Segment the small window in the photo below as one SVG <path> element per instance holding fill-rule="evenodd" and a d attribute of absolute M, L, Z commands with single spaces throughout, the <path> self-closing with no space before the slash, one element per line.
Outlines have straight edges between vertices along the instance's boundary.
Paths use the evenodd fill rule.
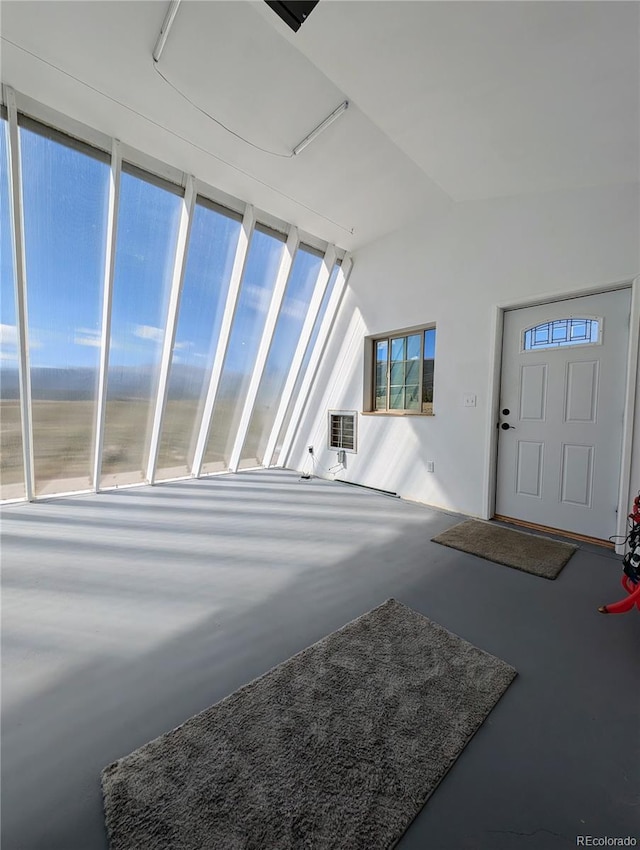
<path fill-rule="evenodd" d="M 329 449 L 343 450 L 356 453 L 356 411 L 329 411 Z"/>
<path fill-rule="evenodd" d="M 562 347 L 574 345 L 590 345 L 599 344 L 600 340 L 601 321 L 597 319 L 577 318 L 550 321 L 525 330 L 523 336 L 523 350 L 527 351 Z"/>
<path fill-rule="evenodd" d="M 436 331 L 434 327 L 416 329 L 410 332 L 396 333 L 374 338 L 368 341 L 373 347 L 372 355 L 373 363 L 371 411 L 383 413 L 408 413 L 433 415 L 433 398 Z"/>

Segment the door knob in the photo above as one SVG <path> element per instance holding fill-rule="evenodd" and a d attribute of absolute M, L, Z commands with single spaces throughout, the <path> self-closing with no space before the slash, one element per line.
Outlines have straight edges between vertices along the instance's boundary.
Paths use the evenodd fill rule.
<path fill-rule="evenodd" d="M 500 427 L 503 430 L 515 429 L 515 426 L 509 425 L 509 424 L 505 422 L 506 423 L 502 423 Z"/>

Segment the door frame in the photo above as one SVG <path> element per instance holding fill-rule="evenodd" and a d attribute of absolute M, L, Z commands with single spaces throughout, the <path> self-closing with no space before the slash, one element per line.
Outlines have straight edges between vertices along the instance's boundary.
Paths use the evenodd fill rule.
<path fill-rule="evenodd" d="M 483 519 L 490 520 L 495 512 L 497 484 L 498 431 L 496 427 L 500 406 L 504 313 L 511 310 L 543 305 L 575 298 L 631 288 L 630 326 L 627 354 L 627 373 L 625 391 L 625 401 L 622 430 L 622 448 L 619 475 L 616 533 L 622 539 L 626 537 L 627 519 L 632 497 L 636 494 L 631 492 L 631 463 L 635 408 L 640 402 L 640 397 L 636 398 L 636 388 L 639 368 L 638 355 L 640 340 L 640 275 L 636 278 L 540 296 L 535 298 L 525 298 L 502 302 L 492 308 L 491 328 L 492 338 L 491 368 L 486 428 L 488 443 L 485 456 Z M 624 554 L 624 544 L 618 543 L 615 548 L 617 554 Z"/>

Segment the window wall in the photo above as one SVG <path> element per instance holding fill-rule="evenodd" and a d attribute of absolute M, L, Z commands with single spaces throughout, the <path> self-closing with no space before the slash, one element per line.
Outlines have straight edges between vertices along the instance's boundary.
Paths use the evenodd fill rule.
<path fill-rule="evenodd" d="M 15 273 L 13 253 L 9 187 L 8 126 L 5 118 L 0 118 L 0 498 L 4 500 L 25 498 L 24 466 L 18 363 L 18 341 L 15 298 Z"/>
<path fill-rule="evenodd" d="M 46 128 L 30 122 L 20 128 L 27 293 L 28 336 L 31 378 L 35 495 L 91 488 L 99 365 L 109 167 L 106 155 L 77 144 Z"/>
<path fill-rule="evenodd" d="M 271 301 L 284 248 L 284 235 L 257 226 L 252 236 L 225 360 L 214 407 L 210 432 L 203 465 L 203 472 L 213 472 L 228 469 L 241 415 L 254 366 L 259 345 Z"/>
<path fill-rule="evenodd" d="M 279 403 L 307 313 L 322 262 L 322 255 L 301 245 L 295 256 L 277 323 L 240 458 L 240 467 L 253 467 L 262 465 L 267 444 L 277 413 Z"/>
<path fill-rule="evenodd" d="M 263 464 L 293 360 L 307 316 L 327 245 L 304 233 L 295 252 L 277 316 L 273 295 L 285 255 L 286 222 L 267 227 L 271 217 L 247 207 L 247 218 L 200 195 L 188 210 L 182 187 L 185 175 L 123 145 L 114 167 L 110 158 L 113 141 L 73 121 L 70 135 L 14 111 L 0 113 L 0 499 L 10 500 L 64 493 L 123 486 L 228 470 L 241 440 L 239 468 Z M 275 465 L 336 279 L 336 264 L 322 301 L 278 438 Z M 25 340 L 28 370 L 24 388 L 20 384 L 15 256 L 24 256 Z M 10 205 L 15 188 L 23 227 L 14 232 Z M 267 352 L 254 398 L 252 384 L 259 351 Z M 151 436 L 160 427 L 156 468 L 150 464 Z M 32 458 L 24 456 L 27 422 L 31 422 Z M 52 114 L 27 101 L 34 114 L 50 122 Z M 196 469 L 196 448 L 204 445 L 202 468 Z M 112 209 L 114 178 L 119 188 L 117 209 Z M 166 404 L 159 404 L 158 392 L 166 387 Z M 10 148 L 19 168 L 10 170 Z M 229 198 L 236 211 L 246 205 Z M 263 338 L 267 327 L 274 330 L 269 340 Z M 250 387 L 252 408 L 245 411 Z M 181 292 L 171 292 L 181 279 Z M 173 336 L 171 353 L 165 346 Z"/>
<path fill-rule="evenodd" d="M 113 287 L 107 394 L 102 460 L 102 487 L 145 481 L 152 421 L 174 264 L 181 200 L 178 189 L 133 169 L 122 172 Z"/>
<path fill-rule="evenodd" d="M 200 427 L 224 310 L 241 224 L 241 217 L 200 199 L 195 208 L 168 385 L 168 394 L 158 461 L 157 481 L 188 475 L 192 471 L 196 442 Z"/>

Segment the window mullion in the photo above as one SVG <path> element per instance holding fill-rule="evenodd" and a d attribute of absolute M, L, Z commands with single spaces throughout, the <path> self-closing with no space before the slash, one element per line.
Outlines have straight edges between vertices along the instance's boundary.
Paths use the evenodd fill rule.
<path fill-rule="evenodd" d="M 110 340 L 111 332 L 112 298 L 114 273 L 121 172 L 121 154 L 120 143 L 114 139 L 112 143 L 110 180 L 109 187 L 105 260 L 103 287 L 103 303 L 101 333 L 100 359 L 98 383 L 96 426 L 93 471 L 93 488 L 97 492 L 100 486 L 100 482 L 105 425 Z"/>
<path fill-rule="evenodd" d="M 423 329 L 421 332 L 420 356 L 419 371 L 419 385 L 418 390 L 419 412 L 423 413 L 423 385 L 424 377 L 423 373 L 424 369 L 424 350 L 425 332 Z"/>
<path fill-rule="evenodd" d="M 387 338 L 387 352 L 386 375 L 386 401 L 385 410 L 388 411 L 390 410 L 390 388 L 391 356 L 391 338 Z"/>
<path fill-rule="evenodd" d="M 5 90 L 9 135 L 8 151 L 9 155 L 10 215 L 12 234 L 12 245 L 14 256 L 14 277 L 16 316 L 16 330 L 18 354 L 18 368 L 25 482 L 25 497 L 29 501 L 35 498 L 32 403 L 29 356 L 28 332 L 26 259 L 24 237 L 24 224 L 20 144 L 17 109 L 14 89 L 6 85 Z"/>
<path fill-rule="evenodd" d="M 407 410 L 407 376 L 409 360 L 408 357 L 408 335 L 403 338 L 403 403 L 402 410 L 403 412 Z"/>

